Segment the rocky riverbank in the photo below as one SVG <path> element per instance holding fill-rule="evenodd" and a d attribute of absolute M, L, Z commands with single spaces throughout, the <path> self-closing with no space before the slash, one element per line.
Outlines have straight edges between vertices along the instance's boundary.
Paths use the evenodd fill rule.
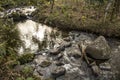
<path fill-rule="evenodd" d="M 32 56 L 33 62 L 30 58 L 30 62 L 25 65 L 28 65 L 32 67 L 33 69 L 33 74 L 39 77 L 43 80 L 115 80 L 119 80 L 120 70 L 119 60 L 120 54 L 120 41 L 114 39 L 106 38 L 103 36 L 99 36 L 78 31 L 71 31 L 65 32 L 55 28 L 51 28 L 45 25 L 34 22 L 31 20 L 27 20 L 27 21 L 19 23 L 17 26 L 19 32 L 20 32 L 19 36 L 23 42 L 22 50 L 22 54 L 23 54 L 25 50 L 27 52 L 31 52 L 35 55 L 34 59 Z M 28 10 L 28 13 L 26 12 L 23 14 L 27 17 L 29 17 L 29 13 L 33 12 L 30 7 L 30 10 Z M 17 66 L 16 69 L 23 69 L 20 67 L 25 66 L 21 64 L 21 65 Z M 11 14 L 9 16 L 13 14 L 15 10 L 10 10 Z M 12 18 L 16 18 L 14 17 L 12 16 Z M 18 12 L 19 14 L 19 9 Z"/>
<path fill-rule="evenodd" d="M 49 49 L 45 48 L 36 53 L 35 52 L 35 57 L 33 61 L 27 65 L 31 65 L 34 69 L 34 74 L 44 80 L 67 80 L 116 80 L 119 70 L 118 72 L 120 65 L 114 65 L 117 64 L 118 61 L 119 60 L 114 58 L 120 56 L 119 51 L 119 47 L 120 43 L 119 41 L 111 40 L 113 41 L 112 43 L 110 38 L 110 41 L 108 38 L 107 40 L 102 36 L 99 37 L 95 35 L 81 32 L 74 31 L 72 32 L 67 32 L 67 35 L 63 35 L 65 34 L 64 32 L 62 37 L 55 37 L 54 36 L 54 40 L 46 42 L 49 43 L 53 42 L 55 44 L 46 44 L 48 45 L 52 45 Z M 53 40 L 53 37 L 51 37 L 52 38 Z M 117 54 L 118 56 L 116 56 Z"/>
<path fill-rule="evenodd" d="M 100 37 L 96 39 L 96 37 L 94 37 L 89 34 L 86 35 L 86 34 L 78 32 L 79 33 L 73 32 L 74 33 L 70 33 L 69 32 L 70 36 L 65 38 L 60 42 L 58 47 L 46 51 L 41 52 L 38 54 L 37 55 L 33 62 L 35 63 L 34 68 L 35 66 L 35 70 L 34 74 L 41 76 L 43 79 L 50 78 L 58 80 L 95 80 L 115 80 L 116 78 L 117 73 L 115 67 L 118 67 L 112 64 L 115 63 L 116 63 L 117 60 L 112 58 L 114 57 L 112 55 L 120 55 L 118 54 L 119 53 L 115 54 L 113 50 L 112 52 L 112 46 L 111 49 L 108 45 L 108 42 L 106 41 L 104 37 Z M 84 53 L 80 50 L 82 50 L 81 48 L 85 48 L 83 47 L 80 48 L 79 46 L 80 45 L 88 47 L 93 43 L 95 44 L 89 50 L 85 51 L 86 55 L 85 56 Z M 85 57 L 86 56 L 87 60 L 88 58 L 89 63 L 88 64 L 85 58 Z M 89 53 L 92 51 L 92 52 L 90 55 Z M 90 56 L 87 55 L 88 53 Z M 85 43 L 84 44 L 84 45 L 81 44 Z M 92 57 L 93 55 L 94 57 L 94 58 Z M 119 64 L 118 66 L 120 66 Z M 103 44 L 105 45 L 102 45 Z M 94 46 L 96 47 L 93 47 Z M 110 56 L 112 57 L 109 57 Z"/>
<path fill-rule="evenodd" d="M 20 7 L 6 10 L 2 12 L 0 12 L 0 18 L 12 18 L 16 23 L 16 21 L 20 21 L 28 19 L 30 19 L 32 12 L 36 11 L 37 8 L 34 6 L 28 6 L 26 7 L 25 5 L 24 7 Z"/>

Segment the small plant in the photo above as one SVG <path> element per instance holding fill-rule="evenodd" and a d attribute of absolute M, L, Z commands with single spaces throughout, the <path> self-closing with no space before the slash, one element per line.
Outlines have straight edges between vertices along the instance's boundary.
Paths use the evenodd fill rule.
<path fill-rule="evenodd" d="M 24 64 L 30 62 L 34 59 L 34 54 L 30 53 L 28 53 L 21 55 L 18 59 L 18 61 L 21 63 L 19 64 Z"/>
<path fill-rule="evenodd" d="M 21 72 L 25 75 L 26 75 L 26 77 L 30 75 L 32 75 L 33 69 L 31 66 L 27 66 L 27 64 L 22 70 Z"/>
<path fill-rule="evenodd" d="M 29 77 L 25 80 L 36 80 L 34 78 L 30 77 Z"/>

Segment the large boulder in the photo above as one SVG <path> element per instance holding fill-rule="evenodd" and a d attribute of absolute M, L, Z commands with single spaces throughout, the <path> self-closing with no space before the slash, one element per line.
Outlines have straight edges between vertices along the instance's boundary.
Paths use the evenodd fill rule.
<path fill-rule="evenodd" d="M 86 47 L 86 50 L 85 50 L 88 55 L 95 59 L 103 59 L 101 60 L 105 59 L 109 59 L 110 57 L 111 51 L 110 47 L 107 42 L 105 38 L 102 36 L 99 37 L 92 43 Z"/>

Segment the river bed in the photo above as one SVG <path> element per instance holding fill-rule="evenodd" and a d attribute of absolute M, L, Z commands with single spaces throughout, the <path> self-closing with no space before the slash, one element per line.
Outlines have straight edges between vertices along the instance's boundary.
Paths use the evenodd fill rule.
<path fill-rule="evenodd" d="M 34 73 L 35 75 L 39 76 L 43 79 L 68 80 L 116 80 L 116 77 L 119 73 L 120 68 L 119 62 L 120 58 L 120 42 L 118 39 L 106 38 L 107 41 L 111 48 L 111 53 L 112 51 L 111 57 L 110 59 L 99 64 L 100 65 L 95 65 L 95 69 L 96 67 L 100 68 L 100 72 L 99 75 L 96 76 L 93 71 L 93 67 L 92 69 L 88 63 L 83 59 L 81 59 L 82 53 L 79 48 L 78 44 L 84 43 L 84 45 L 88 45 L 94 41 L 97 37 L 99 37 L 100 36 L 88 33 L 76 31 L 65 32 L 60 30 L 56 28 L 50 27 L 46 25 L 34 22 L 35 21 L 29 20 L 24 21 L 26 22 L 21 22 L 17 24 L 18 31 L 20 32 L 20 35 L 19 35 L 24 44 L 18 49 L 19 54 L 30 53 L 32 53 L 36 55 L 35 58 L 32 63 L 28 64 L 35 68 Z M 60 72 L 58 75 L 56 71 Z"/>

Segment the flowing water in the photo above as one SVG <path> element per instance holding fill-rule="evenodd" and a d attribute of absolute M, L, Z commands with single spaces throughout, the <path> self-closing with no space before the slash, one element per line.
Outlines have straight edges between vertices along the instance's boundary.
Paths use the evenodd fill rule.
<path fill-rule="evenodd" d="M 53 34 L 57 33 L 55 29 L 52 28 L 42 24 L 39 24 L 31 20 L 27 20 L 24 22 L 20 22 L 22 23 L 17 24 L 18 30 L 20 33 L 20 37 L 23 42 L 23 47 L 22 45 L 19 51 L 20 55 L 21 54 L 27 51 L 34 53 L 38 51 L 40 47 L 41 45 L 41 47 L 46 46 L 48 46 L 45 48 L 49 49 L 50 48 L 50 44 L 47 44 L 47 43 L 50 43 L 52 34 Z M 48 39 L 48 42 L 46 43 L 45 41 L 47 41 Z M 47 45 L 44 45 L 43 44 L 44 41 L 44 44 L 45 44 Z"/>
<path fill-rule="evenodd" d="M 93 73 L 91 69 L 85 61 L 80 59 L 79 56 L 81 56 L 81 52 L 79 49 L 78 44 L 84 42 L 86 46 L 87 45 L 90 44 L 97 36 L 95 35 L 82 32 L 73 31 L 67 32 L 60 31 L 57 29 L 38 23 L 35 22 L 31 20 L 26 20 L 25 22 L 21 22 L 17 24 L 18 31 L 20 32 L 20 37 L 23 42 L 23 44 L 19 49 L 19 54 L 32 53 L 37 55 L 33 61 L 32 66 L 34 66 L 35 69 L 34 74 L 41 77 L 41 73 L 43 79 L 50 78 L 52 77 L 51 73 L 53 69 L 57 67 L 56 64 L 56 63 L 60 63 L 62 67 L 64 67 L 66 70 L 66 74 L 55 79 L 58 80 L 109 80 L 112 78 L 114 80 L 115 72 L 116 71 L 113 65 L 113 64 L 115 65 L 116 64 L 116 60 L 115 57 L 117 57 L 118 59 L 119 47 L 120 43 L 119 40 L 109 39 L 107 39 L 112 49 L 113 56 L 110 60 L 105 62 L 106 63 L 110 64 L 112 68 L 110 71 L 102 70 L 101 71 L 100 75 L 96 77 Z M 39 66 L 42 64 L 42 61 L 50 61 L 51 63 L 51 65 L 44 68 Z M 50 55 L 50 53 L 55 51 L 58 50 L 58 47 L 60 51 L 59 54 L 55 55 Z M 107 67 L 106 65 L 105 67 Z"/>
<path fill-rule="evenodd" d="M 83 32 L 73 31 L 65 32 L 49 26 L 39 23 L 37 23 L 31 20 L 27 20 L 23 22 L 19 22 L 16 26 L 20 34 L 19 35 L 23 43 L 21 47 L 19 47 L 18 52 L 20 55 L 28 53 L 32 53 L 36 55 L 35 56 L 34 60 L 30 63 L 27 64 L 31 66 L 35 69 L 34 70 L 33 74 L 38 76 L 42 78 L 43 80 L 46 79 L 48 80 L 52 78 L 52 80 L 116 80 L 115 77 L 120 75 L 120 67 L 119 63 L 120 59 L 120 40 L 113 39 L 109 38 L 106 38 L 111 48 L 112 53 L 111 58 L 107 61 L 103 62 L 102 64 L 97 65 L 98 67 L 102 67 L 101 66 L 105 69 L 102 70 L 101 68 L 100 74 L 96 76 L 97 75 L 94 75 L 93 69 L 87 64 L 85 60 L 81 59 L 82 53 L 78 44 L 83 44 L 83 42 L 85 47 L 95 40 L 98 36 L 96 35 Z M 8 16 L 15 12 L 24 14 L 26 17 L 30 17 L 31 13 L 35 11 L 37 9 L 33 6 L 29 6 L 31 7 L 27 7 L 10 9 L 4 12 L 0 12 L 0 17 L 2 18 L 6 16 Z M 54 70 L 54 69 L 58 67 L 61 67 L 66 69 L 65 74 L 62 73 L 64 72 L 57 74 L 61 76 L 57 77 L 54 77 L 56 76 L 51 74 Z M 51 63 L 50 65 L 46 64 L 46 62 Z M 94 66 L 92 66 L 96 69 L 96 65 Z M 105 65 L 108 64 L 107 66 Z"/>

